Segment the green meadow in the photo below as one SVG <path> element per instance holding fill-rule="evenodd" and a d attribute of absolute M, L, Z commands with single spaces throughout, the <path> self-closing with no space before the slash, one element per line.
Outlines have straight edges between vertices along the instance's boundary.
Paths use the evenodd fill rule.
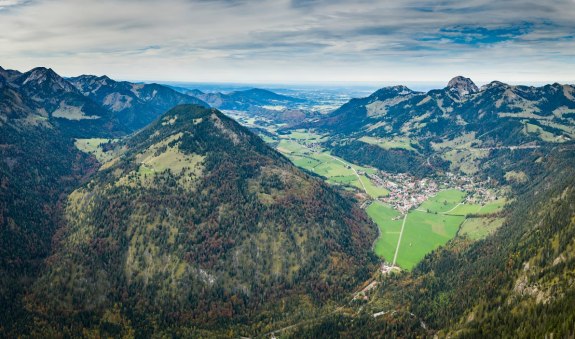
<path fill-rule="evenodd" d="M 376 172 L 374 169 L 355 165 L 331 155 L 327 152 L 316 149 L 312 149 L 306 146 L 306 142 L 317 142 L 323 140 L 321 135 L 299 131 L 295 131 L 287 135 L 282 135 L 276 149 L 285 155 L 297 166 L 324 177 L 328 183 L 343 186 L 349 188 L 357 188 L 361 191 L 365 190 L 370 197 L 376 198 L 388 195 L 389 191 L 382 187 L 378 187 L 369 180 L 365 174 L 372 174 Z"/>
<path fill-rule="evenodd" d="M 456 208 L 457 205 L 465 199 L 466 193 L 455 189 L 451 189 L 438 192 L 436 196 L 430 198 L 423 203 L 418 209 L 419 210 L 428 211 L 432 213 L 444 213 Z"/>
<path fill-rule="evenodd" d="M 483 217 L 479 218 L 467 218 L 461 226 L 461 228 L 459 231 L 459 235 L 469 237 L 470 239 L 477 240 L 482 239 L 493 233 L 497 229 L 502 225 L 504 220 L 503 218 L 487 217 Z"/>
<path fill-rule="evenodd" d="M 424 256 L 456 236 L 460 226 L 465 219 L 465 215 L 453 215 L 447 212 L 466 205 L 457 205 L 465 199 L 466 194 L 458 190 L 452 189 L 442 191 L 425 201 L 417 210 L 413 210 L 408 213 L 397 256 L 396 264 L 404 269 L 411 270 Z M 374 202 L 367 209 L 368 215 L 375 221 L 379 228 L 380 234 L 374 245 L 374 253 L 391 263 L 395 254 L 403 220 L 399 213 L 391 207 L 379 202 Z"/>

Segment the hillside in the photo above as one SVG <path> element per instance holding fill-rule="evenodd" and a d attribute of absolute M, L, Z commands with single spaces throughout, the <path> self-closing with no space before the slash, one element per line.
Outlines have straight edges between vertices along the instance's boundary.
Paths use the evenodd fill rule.
<path fill-rule="evenodd" d="M 77 187 L 87 175 L 94 171 L 97 161 L 76 149 L 74 143 L 56 123 L 50 122 L 49 113 L 36 101 L 23 94 L 0 75 L 0 277 L 0 337 L 7 330 L 18 327 L 18 321 L 25 319 L 21 303 L 22 295 L 32 282 L 43 265 L 43 261 L 51 252 L 52 237 L 61 225 L 61 203 L 65 200 L 65 195 Z"/>
<path fill-rule="evenodd" d="M 368 218 L 352 201 L 329 188 L 322 182 L 296 169 L 290 162 L 248 131 L 216 110 L 184 104 L 171 110 L 142 131 L 118 145 L 124 153 L 104 165 L 91 181 L 69 195 L 65 215 L 66 225 L 59 234 L 57 247 L 43 276 L 36 282 L 31 295 L 27 298 L 28 308 L 40 321 L 57 322 L 53 328 L 47 324 L 42 330 L 97 330 L 102 336 L 134 330 L 137 335 L 191 333 L 182 331 L 192 325 L 199 329 L 223 331 L 228 328 L 240 330 L 236 335 L 252 335 L 281 319 L 305 316 L 306 312 L 341 298 L 367 278 L 374 267 L 370 247 L 377 233 Z"/>

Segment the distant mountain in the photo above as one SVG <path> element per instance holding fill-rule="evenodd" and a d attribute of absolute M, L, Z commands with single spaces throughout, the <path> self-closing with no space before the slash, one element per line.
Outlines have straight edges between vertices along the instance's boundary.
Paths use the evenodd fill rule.
<path fill-rule="evenodd" d="M 321 181 L 304 173 L 246 129 L 216 110 L 190 105 L 182 105 L 171 110 L 142 131 L 121 142 L 122 154 L 104 165 L 91 181 L 70 194 L 66 206 L 66 223 L 45 273 L 36 283 L 28 300 L 28 309 L 76 333 L 97 328 L 103 337 L 135 330 L 136 336 L 184 333 L 199 337 L 201 332 L 177 332 L 190 327 L 224 331 L 226 326 L 242 324 L 253 329 L 270 320 L 252 316 L 257 312 L 275 312 L 274 320 L 293 315 L 344 295 L 367 278 L 374 263 L 369 249 L 377 233 L 368 218 L 349 198 L 336 192 Z M 115 313 L 116 321 L 108 317 Z"/>
<path fill-rule="evenodd" d="M 292 108 L 297 104 L 304 102 L 303 99 L 278 94 L 268 90 L 262 89 L 254 88 L 247 90 L 230 92 L 226 94 L 222 93 L 204 93 L 198 90 L 184 90 L 186 94 L 194 96 L 206 102 L 215 108 L 223 110 L 234 110 L 249 111 L 255 109 L 261 109 L 267 106 L 275 107 L 279 106 L 287 108 Z"/>
<path fill-rule="evenodd" d="M 170 108 L 180 104 L 196 104 L 208 107 L 208 104 L 197 98 L 180 93 L 166 86 L 155 84 L 139 84 L 115 81 L 105 76 L 100 77 L 87 75 L 66 79 L 61 77 L 51 69 L 39 67 L 23 73 L 16 71 L 0 69 L 0 85 L 8 92 L 0 103 L 4 108 L 0 114 L 19 112 L 21 118 L 28 116 L 28 121 L 47 123 L 58 126 L 69 135 L 78 137 L 113 136 L 123 135 L 144 127 Z"/>
<path fill-rule="evenodd" d="M 479 92 L 479 89 L 471 79 L 461 76 L 457 76 L 449 81 L 447 88 L 455 95 L 460 99 L 465 97 L 465 96 Z"/>
<path fill-rule="evenodd" d="M 240 111 L 254 118 L 279 124 L 284 123 L 290 125 L 298 124 L 309 118 L 317 116 L 317 113 L 303 107 L 310 104 L 309 100 L 278 94 L 268 90 L 255 88 L 247 90 L 235 91 L 228 93 L 205 93 L 196 89 L 189 89 L 174 87 L 173 88 L 188 95 L 193 96 L 206 102 L 212 107 L 223 110 L 236 111 Z"/>
<path fill-rule="evenodd" d="M 180 93 L 166 86 L 155 84 L 140 84 L 125 82 L 117 82 L 105 76 L 82 75 L 78 77 L 68 79 L 83 95 L 97 103 L 113 113 L 121 123 L 133 131 L 142 128 L 154 120 L 161 114 L 173 107 L 180 104 L 194 104 L 209 107 L 204 101 L 188 95 Z"/>
<path fill-rule="evenodd" d="M 426 93 L 416 92 L 402 86 L 382 88 L 366 98 L 353 99 L 326 117 L 300 126 L 322 130 L 337 136 L 341 142 L 335 149 L 336 154 L 361 163 L 368 163 L 382 168 L 391 169 L 386 163 L 396 166 L 401 159 L 414 159 L 393 170 L 404 171 L 415 168 L 423 171 L 445 166 L 460 170 L 452 152 L 466 153 L 462 156 L 478 156 L 477 152 L 469 154 L 471 149 L 484 150 L 499 147 L 524 146 L 530 143 L 560 143 L 575 139 L 575 87 L 571 85 L 552 84 L 541 87 L 513 86 L 498 82 L 493 82 L 479 89 L 469 78 L 456 77 L 443 89 L 432 90 Z M 429 155 L 437 152 L 441 154 L 430 159 Z M 378 148 L 387 142 L 387 146 Z"/>
<path fill-rule="evenodd" d="M 24 73 L 20 73 L 16 71 L 6 71 L 0 72 L 0 77 L 4 78 L 4 87 L 10 94 L 0 100 L 0 104 L 5 108 L 0 114 L 7 114 L 5 113 L 19 111 L 19 118 L 29 124 L 42 124 L 54 126 L 59 126 L 60 130 L 66 134 L 73 136 L 97 136 L 126 134 L 126 128 L 116 120 L 112 113 L 86 97 L 67 81 L 49 68 L 39 67 Z"/>

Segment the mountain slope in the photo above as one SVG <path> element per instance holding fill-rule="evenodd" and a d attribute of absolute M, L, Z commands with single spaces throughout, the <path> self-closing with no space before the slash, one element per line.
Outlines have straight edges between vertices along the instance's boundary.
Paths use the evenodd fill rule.
<path fill-rule="evenodd" d="M 68 79 L 82 94 L 109 110 L 117 117 L 120 122 L 128 127 L 133 131 L 142 128 L 154 120 L 161 114 L 173 107 L 180 104 L 195 104 L 207 107 L 209 105 L 201 100 L 191 96 L 180 93 L 168 87 L 156 84 L 138 84 L 126 82 L 117 82 L 105 76 L 82 75 L 78 77 Z"/>
<path fill-rule="evenodd" d="M 22 95 L 18 90 L 2 83 L 0 78 L 0 277 L 0 336 L 14 337 L 5 333 L 18 333 L 23 327 L 21 322 L 26 322 L 26 315 L 21 304 L 22 296 L 33 281 L 43 265 L 43 261 L 51 252 L 52 237 L 61 224 L 62 211 L 61 206 L 66 194 L 70 192 L 80 184 L 85 176 L 92 172 L 96 166 L 96 161 L 75 148 L 73 141 L 48 121 L 47 112 L 35 102 Z"/>
<path fill-rule="evenodd" d="M 78 331 L 80 324 L 79 319 L 93 319 L 83 326 L 97 327 L 106 335 L 106 328 L 98 325 L 121 302 L 122 316 L 131 322 L 138 335 L 146 335 L 193 324 L 210 329 L 226 328 L 225 324 L 245 324 L 254 330 L 260 327 L 254 321 L 270 322 L 273 318 L 255 317 L 256 312 L 288 315 L 339 297 L 367 278 L 373 260 L 369 248 L 376 234 L 366 215 L 348 199 L 335 192 L 320 181 L 305 174 L 251 133 L 218 111 L 197 106 L 184 105 L 174 108 L 148 127 L 125 142 L 123 155 L 107 164 L 90 182 L 70 195 L 66 209 L 66 226 L 45 274 L 36 284 L 28 306 L 41 317 L 47 317 Z M 149 321 L 159 315 L 160 323 Z"/>
<path fill-rule="evenodd" d="M 327 119 L 318 121 L 312 126 L 348 135 L 367 135 L 383 137 L 397 134 L 422 138 L 443 137 L 454 137 L 466 132 L 473 131 L 480 133 L 493 132 L 492 128 L 494 124 L 514 129 L 523 127 L 527 121 L 560 138 L 572 139 L 573 131 L 559 128 L 555 125 L 567 124 L 570 128 L 574 124 L 566 117 L 572 117 L 575 112 L 575 86 L 554 84 L 541 87 L 512 86 L 497 82 L 492 82 L 479 90 L 469 78 L 456 77 L 443 89 L 432 90 L 426 93 L 414 92 L 403 86 L 387 87 L 377 91 L 367 98 L 354 99 L 329 115 Z M 509 143 L 515 140 L 505 140 L 503 135 L 496 133 L 481 139 L 486 142 L 490 137 L 493 142 Z M 538 140 L 543 137 L 530 137 L 526 136 L 525 140 Z"/>

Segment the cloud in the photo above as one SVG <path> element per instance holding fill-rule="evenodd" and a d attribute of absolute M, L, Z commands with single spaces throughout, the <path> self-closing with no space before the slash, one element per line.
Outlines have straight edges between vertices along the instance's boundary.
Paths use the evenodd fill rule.
<path fill-rule="evenodd" d="M 448 27 L 440 28 L 438 32 L 427 37 L 420 38 L 419 41 L 448 41 L 455 44 L 472 45 L 489 45 L 514 40 L 529 33 L 533 28 L 532 23 L 522 23 L 524 24 L 510 25 L 499 27 L 490 28 L 479 26 L 474 26 L 460 25 L 452 27 Z"/>
<path fill-rule="evenodd" d="M 569 58 L 575 49 L 574 32 L 575 3 L 571 0 L 529 1 L 456 0 L 362 1 L 327 0 L 100 0 L 56 0 L 34 1 L 0 0 L 0 58 L 6 67 L 25 69 L 40 65 L 50 66 L 65 74 L 104 73 L 121 78 L 203 81 L 245 81 L 398 80 L 447 80 L 455 73 L 474 74 L 485 82 L 495 78 L 512 82 L 530 80 L 575 81 L 575 61 Z M 526 68 L 530 70 L 529 77 L 521 75 Z"/>
<path fill-rule="evenodd" d="M 5 10 L 19 6 L 21 6 L 27 4 L 31 2 L 30 0 L 0 0 L 0 10 Z"/>

